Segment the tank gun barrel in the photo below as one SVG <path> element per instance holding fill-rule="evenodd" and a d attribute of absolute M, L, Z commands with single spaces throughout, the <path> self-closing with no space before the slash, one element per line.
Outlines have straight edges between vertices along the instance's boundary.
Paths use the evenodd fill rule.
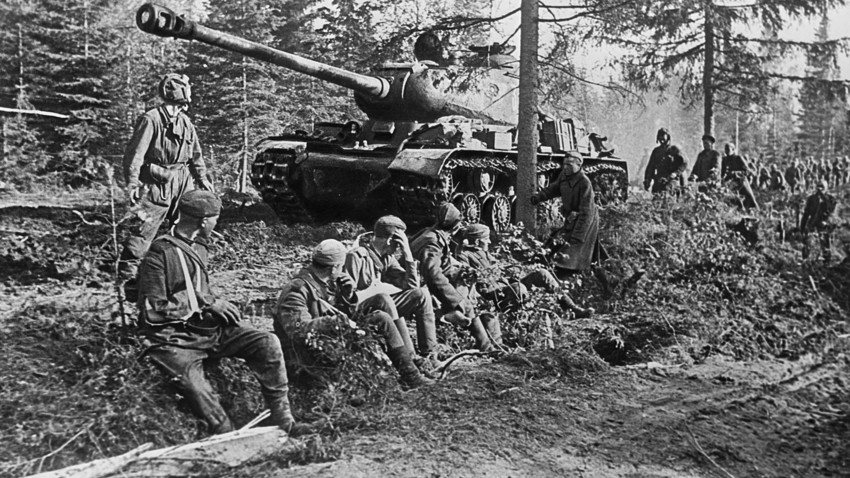
<path fill-rule="evenodd" d="M 194 40 L 303 73 L 328 82 L 368 95 L 383 98 L 389 94 L 390 84 L 387 79 L 355 73 L 272 48 L 226 33 L 209 28 L 178 15 L 166 7 L 149 3 L 141 6 L 136 13 L 136 25 L 144 32 L 164 37 L 170 37 Z"/>

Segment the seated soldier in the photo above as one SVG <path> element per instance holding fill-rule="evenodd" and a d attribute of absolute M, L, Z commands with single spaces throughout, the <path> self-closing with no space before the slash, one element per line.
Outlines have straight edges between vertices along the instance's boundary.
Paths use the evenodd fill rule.
<path fill-rule="evenodd" d="M 364 296 L 361 307 L 367 310 L 373 307 L 376 300 L 380 300 L 380 294 L 371 295 L 381 290 L 382 286 L 388 284 L 400 290 L 391 294 L 390 308 L 385 311 L 392 316 L 403 337 L 409 337 L 404 318 L 413 316 L 416 322 L 417 340 L 420 356 L 434 359 L 437 345 L 435 326 L 435 318 L 431 296 L 426 287 L 420 287 L 419 262 L 414 259 L 405 231 L 407 225 L 397 216 L 385 216 L 376 220 L 370 242 L 366 245 L 361 245 L 348 253 L 343 270 L 348 275 L 353 278 L 358 292 Z M 408 348 L 413 350 L 412 344 L 408 344 Z M 398 260 L 396 252 L 401 252 Z"/>
<path fill-rule="evenodd" d="M 482 351 L 491 351 L 501 344 L 499 321 L 497 317 L 489 315 L 476 318 L 474 307 L 471 302 L 452 280 L 456 279 L 458 269 L 452 262 L 451 247 L 451 235 L 461 227 L 461 215 L 458 209 L 450 203 L 443 203 L 438 207 L 435 225 L 426 229 L 413 239 L 411 246 L 414 257 L 419 260 L 422 278 L 422 282 L 426 285 L 431 293 L 440 303 L 443 320 L 468 329 L 475 340 L 476 348 Z"/>
<path fill-rule="evenodd" d="M 491 300 L 498 304 L 507 305 L 516 304 L 524 300 L 528 294 L 527 290 L 531 287 L 538 287 L 550 293 L 560 293 L 562 288 L 559 280 L 550 272 L 544 269 L 538 269 L 526 275 L 516 282 L 509 282 L 504 279 L 491 283 L 477 283 L 477 291 L 484 299 Z M 464 243 L 457 253 L 457 259 L 478 271 L 489 269 L 497 266 L 497 262 L 489 252 L 490 240 L 490 228 L 482 224 L 474 224 L 467 227 L 464 231 Z M 558 299 L 559 304 L 563 309 L 572 311 L 576 318 L 587 318 L 593 315 L 594 309 L 579 307 L 565 291 Z"/>
<path fill-rule="evenodd" d="M 357 307 L 356 283 L 342 271 L 347 249 L 339 241 L 328 239 L 320 243 L 313 252 L 311 264 L 298 272 L 293 280 L 282 290 L 275 309 L 273 326 L 285 350 L 303 346 L 300 331 L 330 332 L 336 329 L 338 322 L 352 319 L 375 326 L 383 336 L 390 360 L 399 373 L 402 386 L 406 388 L 415 388 L 433 382 L 422 376 L 413 362 L 413 351 L 409 347 L 411 343 L 406 327 L 400 329 L 386 310 L 393 308 L 392 299 L 386 294 L 377 294 L 371 299 L 370 307 L 363 309 Z"/>
<path fill-rule="evenodd" d="M 241 312 L 235 305 L 214 296 L 210 290 L 207 267 L 208 257 L 206 247 L 198 239 L 210 233 L 216 224 L 222 204 L 213 193 L 205 190 L 194 190 L 185 194 L 178 206 L 178 219 L 170 234 L 155 239 L 142 261 L 138 276 L 139 333 L 149 345 L 146 354 L 171 375 L 195 412 L 206 420 L 213 433 L 224 433 L 234 430 L 231 422 L 205 377 L 203 363 L 206 358 L 237 357 L 244 359 L 260 383 L 263 396 L 271 412 L 271 421 L 294 436 L 310 432 L 310 426 L 294 423 L 288 398 L 288 380 L 280 343 L 275 335 L 240 324 Z"/>

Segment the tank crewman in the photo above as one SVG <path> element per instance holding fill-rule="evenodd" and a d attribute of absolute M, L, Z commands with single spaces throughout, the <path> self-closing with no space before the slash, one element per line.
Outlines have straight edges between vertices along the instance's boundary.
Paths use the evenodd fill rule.
<path fill-rule="evenodd" d="M 392 300 L 389 312 L 400 330 L 405 326 L 405 317 L 411 317 L 415 319 L 419 352 L 422 357 L 436 359 L 435 355 L 437 344 L 435 321 L 432 298 L 427 288 L 420 285 L 419 262 L 415 260 L 406 235 L 406 224 L 397 216 L 385 216 L 378 219 L 374 225 L 370 241 L 365 245 L 358 246 L 347 254 L 343 271 L 354 279 L 358 291 L 362 293 L 372 290 L 380 290 L 382 284 L 390 284 L 401 290 L 390 295 Z M 370 307 L 374 298 L 366 298 L 363 303 L 363 307 Z M 397 260 L 396 253 L 400 253 Z"/>
<path fill-rule="evenodd" d="M 670 144 L 671 137 L 669 131 L 665 128 L 658 129 L 656 140 L 659 144 L 652 152 L 646 168 L 644 180 L 644 189 L 649 190 L 651 185 L 653 194 L 658 194 L 668 190 L 671 185 L 678 180 L 680 188 L 684 186 L 684 176 L 687 164 L 678 147 Z"/>
<path fill-rule="evenodd" d="M 727 183 L 734 192 L 744 197 L 743 203 L 745 208 L 752 208 L 759 209 L 758 205 L 747 177 L 749 170 L 747 163 L 740 155 L 736 154 L 736 149 L 735 144 L 730 142 L 725 145 L 724 149 L 726 154 L 722 159 L 721 174 L 723 181 Z"/>
<path fill-rule="evenodd" d="M 800 224 L 800 228 L 805 235 L 803 249 L 803 259 L 809 258 L 809 248 L 810 244 L 809 233 L 814 231 L 818 236 L 825 263 L 828 263 L 831 259 L 831 235 L 834 225 L 832 222 L 832 216 L 836 208 L 836 198 L 827 192 L 828 184 L 826 180 L 822 180 L 816 187 L 816 192 L 807 198 L 805 207 Z"/>
<path fill-rule="evenodd" d="M 797 192 L 801 184 L 803 175 L 800 164 L 798 159 L 796 159 L 786 168 L 784 176 L 789 191 L 793 194 Z"/>
<path fill-rule="evenodd" d="M 194 190 L 185 194 L 178 207 L 178 219 L 170 233 L 155 240 L 140 265 L 138 281 L 139 333 L 147 347 L 146 354 L 173 378 L 195 412 L 206 420 L 212 432 L 217 434 L 234 430 L 231 422 L 205 377 L 203 363 L 207 358 L 236 357 L 244 359 L 259 380 L 265 401 L 271 412 L 271 422 L 294 436 L 311 431 L 309 426 L 296 423 L 291 413 L 288 395 L 288 381 L 280 343 L 273 333 L 258 330 L 241 324 L 241 312 L 234 304 L 215 297 L 209 286 L 207 249 L 198 239 L 213 231 L 222 205 L 211 191 Z"/>
<path fill-rule="evenodd" d="M 460 270 L 452 256 L 451 237 L 461 226 L 461 213 L 452 203 L 443 203 L 437 207 L 435 224 L 419 233 L 411 242 L 411 247 L 414 257 L 420 261 L 421 280 L 431 293 L 439 302 L 444 321 L 467 329 L 475 340 L 476 348 L 482 351 L 493 351 L 500 343 L 500 325 L 497 317 L 489 316 L 477 317 L 472 303 L 456 285 Z"/>
<path fill-rule="evenodd" d="M 689 181 L 694 181 L 698 183 L 702 183 L 709 188 L 716 186 L 719 182 L 720 174 L 720 153 L 714 149 L 715 139 L 712 135 L 706 135 L 702 136 L 703 149 L 698 155 L 693 169 L 689 177 Z"/>
<path fill-rule="evenodd" d="M 391 315 L 386 312 L 389 307 L 393 307 L 391 298 L 385 293 L 377 294 L 372 298 L 371 307 L 366 309 L 357 306 L 356 284 L 352 278 L 342 272 L 347 252 L 344 244 L 329 238 L 321 243 L 313 250 L 311 264 L 301 269 L 282 290 L 275 308 L 273 327 L 287 354 L 294 354 L 305 349 L 304 334 L 299 332 L 330 333 L 336 329 L 339 323 L 353 320 L 358 323 L 367 324 L 377 329 L 384 338 L 388 356 L 400 375 L 401 385 L 406 388 L 415 388 L 432 382 L 422 376 L 413 362 L 413 354 L 409 346 L 411 341 L 406 328 L 398 328 Z"/>
<path fill-rule="evenodd" d="M 201 189 L 212 191 L 213 187 L 206 177 L 206 170 L 196 129 L 185 113 L 191 101 L 191 88 L 187 76 L 170 73 L 161 79 L 158 89 L 163 104 L 146 112 L 136 124 L 133 136 L 125 151 L 123 162 L 129 200 L 132 206 L 133 222 L 130 226 L 130 235 L 124 243 L 118 268 L 125 279 L 131 279 L 135 277 L 138 264 L 165 219 L 173 220 L 177 205 L 183 195 L 197 186 Z"/>
<path fill-rule="evenodd" d="M 545 269 L 538 269 L 523 276 L 519 281 L 511 282 L 503 279 L 493 283 L 486 283 L 479 281 L 476 288 L 481 297 L 499 304 L 508 305 L 521 302 L 528 294 L 528 290 L 533 287 L 539 288 L 549 293 L 561 293 L 559 299 L 559 305 L 563 308 L 572 312 L 576 318 L 588 318 L 594 313 L 594 309 L 578 307 L 566 291 L 562 293 L 561 283 L 552 273 Z M 489 251 L 490 242 L 490 228 L 482 224 L 473 224 L 466 227 L 463 234 L 464 243 L 456 254 L 459 261 L 468 265 L 475 270 L 486 270 L 494 267 L 498 264 Z"/>
<path fill-rule="evenodd" d="M 572 151 L 565 156 L 562 171 L 554 182 L 531 197 L 531 203 L 535 205 L 541 202 L 550 200 L 560 195 L 562 202 L 562 212 L 565 219 L 563 228 L 550 238 L 548 245 L 559 248 L 553 257 L 553 264 L 557 270 L 570 271 L 582 271 L 590 268 L 591 263 L 605 259 L 606 255 L 598 240 L 599 217 L 590 180 L 582 170 L 583 159 L 579 153 Z"/>

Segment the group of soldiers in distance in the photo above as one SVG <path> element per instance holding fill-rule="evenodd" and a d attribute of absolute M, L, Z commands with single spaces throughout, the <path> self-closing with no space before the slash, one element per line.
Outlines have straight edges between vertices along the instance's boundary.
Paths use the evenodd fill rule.
<path fill-rule="evenodd" d="M 698 155 L 687 181 L 696 184 L 699 190 L 704 192 L 725 186 L 741 198 L 742 206 L 747 209 L 759 209 L 753 190 L 784 191 L 788 194 L 809 193 L 797 228 L 803 235 L 803 258 L 808 259 L 811 249 L 811 238 L 816 235 L 825 263 L 831 260 L 831 236 L 836 225 L 834 215 L 837 204 L 835 197 L 827 192 L 831 189 L 850 183 L 850 157 L 836 157 L 832 162 L 824 158 L 819 161 L 810 155 L 805 161 L 796 159 L 782 171 L 776 164 L 767 165 L 762 159 L 750 163 L 746 156 L 737 155 L 735 143 L 725 143 L 723 155 L 714 148 L 716 138 L 706 134 L 702 137 L 703 149 Z M 653 149 L 644 174 L 644 188 L 659 196 L 677 194 L 686 184 L 686 174 L 688 163 L 678 146 L 672 144 L 670 132 L 664 127 L 657 132 L 656 141 L 659 145 Z"/>
<path fill-rule="evenodd" d="M 480 304 L 489 300 L 503 305 L 525 301 L 532 287 L 556 294 L 563 312 L 577 318 L 591 316 L 595 311 L 575 304 L 554 272 L 564 277 L 585 270 L 601 257 L 598 236 L 599 219 L 591 183 L 582 170 L 582 156 L 575 152 L 567 153 L 560 177 L 530 199 L 533 204 L 561 197 L 564 220 L 552 258 L 553 270 L 538 270 L 512 281 L 506 279 L 469 282 L 462 271 L 498 267 L 489 251 L 492 233 L 486 225 L 463 223 L 460 210 L 446 202 L 434 210 L 433 225 L 408 238 L 406 224 L 396 216 L 379 217 L 369 235 L 351 247 L 331 238 L 316 245 L 306 266 L 284 283 L 270 321 L 272 333 L 245 326 L 240 308 L 216 295 L 210 287 L 208 241 L 221 213 L 221 203 L 208 179 L 195 127 L 185 113 L 191 101 L 191 86 L 186 76 L 168 73 L 159 83 L 158 92 L 163 104 L 146 112 L 138 121 L 124 157 L 131 220 L 128 237 L 119 258 L 119 270 L 128 299 L 137 303 L 137 332 L 144 347 L 144 354 L 170 378 L 214 434 L 230 432 L 234 426 L 204 374 L 203 362 L 209 358 L 239 357 L 253 370 L 270 413 L 268 421 L 295 436 L 313 431 L 315 427 L 295 420 L 290 409 L 286 361 L 299 361 L 310 355 L 309 335 L 334 333 L 344 327 L 368 327 L 378 332 L 404 389 L 431 385 L 430 373 L 441 358 L 438 354 L 436 327 L 453 327 L 470 335 L 478 351 L 489 354 L 503 349 L 499 315 L 481 311 Z M 168 233 L 155 237 L 165 220 L 172 224 Z M 415 345 L 407 320 L 415 325 Z"/>

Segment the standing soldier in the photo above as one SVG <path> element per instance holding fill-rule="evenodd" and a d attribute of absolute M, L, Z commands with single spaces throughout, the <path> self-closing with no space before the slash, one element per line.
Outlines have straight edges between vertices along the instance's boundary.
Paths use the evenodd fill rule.
<path fill-rule="evenodd" d="M 807 200 L 802 218 L 801 217 L 800 228 L 804 232 L 803 259 L 807 259 L 810 251 L 809 247 L 810 243 L 809 232 L 815 232 L 818 236 L 825 263 L 829 263 L 831 259 L 831 233 L 834 226 L 831 219 L 836 207 L 836 202 L 835 197 L 827 193 L 828 186 L 827 181 L 823 180 L 817 186 L 816 192 L 810 196 Z"/>
<path fill-rule="evenodd" d="M 146 354 L 173 378 L 195 412 L 205 419 L 214 434 L 233 431 L 231 422 L 205 377 L 203 363 L 207 358 L 237 357 L 243 359 L 257 377 L 273 423 L 294 436 L 309 432 L 311 427 L 294 423 L 288 398 L 288 381 L 280 343 L 275 335 L 240 324 L 241 312 L 236 306 L 213 295 L 210 289 L 208 274 L 208 254 L 205 246 L 196 240 L 213 231 L 222 205 L 212 192 L 195 190 L 186 193 L 178 208 L 178 221 L 169 235 L 162 236 L 152 243 L 139 268 L 139 332 L 147 346 Z"/>
<path fill-rule="evenodd" d="M 800 164 L 798 159 L 794 159 L 793 163 L 790 164 L 785 171 L 785 175 L 784 175 L 789 191 L 793 194 L 797 192 L 800 187 L 802 180 L 802 173 Z"/>
<path fill-rule="evenodd" d="M 784 178 L 782 174 L 775 164 L 770 164 L 770 189 L 776 191 L 781 191 L 785 190 L 785 183 Z"/>
<path fill-rule="evenodd" d="M 754 208 L 758 210 L 759 208 L 747 177 L 749 170 L 747 163 L 740 155 L 736 154 L 736 147 L 732 142 L 726 144 L 724 148 L 726 155 L 722 158 L 721 175 L 724 181 L 728 183 L 734 192 L 743 196 L 745 201 L 743 203 L 745 208 Z"/>
<path fill-rule="evenodd" d="M 762 160 L 760 160 L 757 167 L 758 175 L 758 188 L 762 190 L 769 190 L 771 183 L 771 174 L 770 170 Z M 771 167 L 776 168 L 772 164 Z"/>
<path fill-rule="evenodd" d="M 137 122 L 133 136 L 126 150 L 123 163 L 128 195 L 134 215 L 130 235 L 124 243 L 119 265 L 119 271 L 125 279 L 134 279 L 138 264 L 165 219 L 173 220 L 178 203 L 183 195 L 197 186 L 201 189 L 212 191 L 213 187 L 206 177 L 206 168 L 195 128 L 185 113 L 191 101 L 191 89 L 188 78 L 184 75 L 168 73 L 160 81 L 158 92 L 163 104 L 146 112 Z"/>
<path fill-rule="evenodd" d="M 477 316 L 474 306 L 464 292 L 456 287 L 459 271 L 452 258 L 451 236 L 461 227 L 461 213 L 452 203 L 443 203 L 438 207 L 435 225 L 423 231 L 412 240 L 411 248 L 415 258 L 419 260 L 422 280 L 432 294 L 440 303 L 444 321 L 466 328 L 472 336 L 478 349 L 482 351 L 494 351 L 500 344 L 500 326 L 498 318 L 489 315 Z"/>
<path fill-rule="evenodd" d="M 667 129 L 662 128 L 658 130 L 656 140 L 659 144 L 652 152 L 645 171 L 644 186 L 645 190 L 649 190 L 652 184 L 652 194 L 658 194 L 670 190 L 673 186 L 674 182 L 678 181 L 680 187 L 684 187 L 684 176 L 687 164 L 678 147 L 670 144 L 671 136 Z"/>
<path fill-rule="evenodd" d="M 830 181 L 833 186 L 837 187 L 841 185 L 841 179 L 844 175 L 842 159 L 840 157 L 836 156 L 833 162 L 832 167 L 832 176 Z"/>
<path fill-rule="evenodd" d="M 708 188 L 713 188 L 719 182 L 720 174 L 720 161 L 721 157 L 719 152 L 714 150 L 715 138 L 709 134 L 702 137 L 703 149 L 698 155 L 693 169 L 689 177 L 689 181 L 694 181 L 698 183 L 705 183 L 703 185 Z"/>
<path fill-rule="evenodd" d="M 552 240 L 554 244 L 564 239 L 565 244 L 554 254 L 553 261 L 555 268 L 570 272 L 588 270 L 592 262 L 606 259 L 598 240 L 599 218 L 591 182 L 582 170 L 583 159 L 579 153 L 570 151 L 564 159 L 563 168 L 557 180 L 531 197 L 531 203 L 535 205 L 539 203 L 560 196 L 562 200 L 562 212 L 565 219 L 563 227 Z"/>
<path fill-rule="evenodd" d="M 305 348 L 305 333 L 327 334 L 335 331 L 341 322 L 346 323 L 351 320 L 377 327 L 384 339 L 387 355 L 399 373 L 402 386 L 406 388 L 416 388 L 432 382 L 422 376 L 413 362 L 413 350 L 408 346 L 411 342 L 406 327 L 396 323 L 387 311 L 393 301 L 384 293 L 376 294 L 366 307 L 359 307 L 354 280 L 342 271 L 346 255 L 346 247 L 338 241 L 329 239 L 320 243 L 313 251 L 311 264 L 301 269 L 290 283 L 283 288 L 275 308 L 273 327 L 287 353 L 293 354 Z"/>
<path fill-rule="evenodd" d="M 383 216 L 376 221 L 369 245 L 361 245 L 347 254 L 343 271 L 355 280 L 356 290 L 363 292 L 380 289 L 381 284 L 389 284 L 401 290 L 390 295 L 392 299 L 390 314 L 397 324 L 404 325 L 404 317 L 412 317 L 416 320 L 417 340 L 420 355 L 434 362 L 436 358 L 437 341 L 435 327 L 435 316 L 432 303 L 432 298 L 427 288 L 420 285 L 419 262 L 414 259 L 405 231 L 407 225 L 397 216 Z M 364 307 L 374 299 L 365 297 Z M 395 257 L 400 252 L 399 260 Z"/>

